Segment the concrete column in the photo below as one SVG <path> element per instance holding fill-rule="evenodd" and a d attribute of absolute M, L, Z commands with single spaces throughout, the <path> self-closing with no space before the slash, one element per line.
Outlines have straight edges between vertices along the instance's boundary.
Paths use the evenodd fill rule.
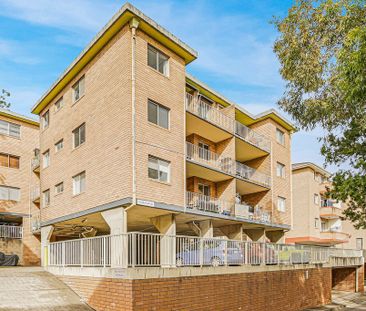
<path fill-rule="evenodd" d="M 127 213 L 123 207 L 108 210 L 100 213 L 109 226 L 110 227 L 111 241 L 111 268 L 127 268 L 128 264 L 128 246 L 127 225 Z"/>
<path fill-rule="evenodd" d="M 54 230 L 54 227 L 52 226 L 41 227 L 41 265 L 45 267 L 46 266 L 48 266 L 48 257 L 49 245 L 52 234 Z"/>
<path fill-rule="evenodd" d="M 220 227 L 221 230 L 229 239 L 234 240 L 238 240 L 242 241 L 243 239 L 243 226 L 240 224 L 236 224 L 238 225 L 229 225 L 222 227 Z"/>
<path fill-rule="evenodd" d="M 162 267 L 176 267 L 176 223 L 174 214 L 167 214 L 169 215 L 164 215 L 152 218 L 151 219 L 152 223 L 162 235 L 160 241 L 160 262 Z"/>
<path fill-rule="evenodd" d="M 265 233 L 266 237 L 271 241 L 269 242 L 275 243 L 282 242 L 282 241 L 284 237 L 284 231 L 279 231 L 280 230 L 276 231 L 266 231 Z"/>
<path fill-rule="evenodd" d="M 244 232 L 252 241 L 257 242 L 264 242 L 265 235 L 265 231 L 264 228 L 256 228 L 254 229 L 244 229 Z"/>

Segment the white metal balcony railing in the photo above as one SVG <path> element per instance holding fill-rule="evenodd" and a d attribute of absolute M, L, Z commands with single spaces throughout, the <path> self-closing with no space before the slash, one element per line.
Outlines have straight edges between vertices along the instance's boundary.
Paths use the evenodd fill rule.
<path fill-rule="evenodd" d="M 32 231 L 35 232 L 39 231 L 41 228 L 41 221 L 40 216 L 32 216 L 31 223 L 32 227 Z"/>
<path fill-rule="evenodd" d="M 244 125 L 237 121 L 235 123 L 235 134 L 239 136 L 245 140 L 259 148 L 268 152 L 272 151 L 271 150 L 271 144 L 269 139 L 253 130 Z"/>
<path fill-rule="evenodd" d="M 234 120 L 223 113 L 218 109 L 188 93 L 186 93 L 186 107 L 187 111 L 191 112 L 199 117 L 208 121 L 222 128 L 231 133 L 234 131 Z"/>
<path fill-rule="evenodd" d="M 186 142 L 186 154 L 187 158 L 199 163 L 209 166 L 226 173 L 232 174 L 233 160 L 227 157 L 222 157 L 216 153 L 210 151 L 206 149 L 200 147 L 189 142 Z"/>
<path fill-rule="evenodd" d="M 271 223 L 272 220 L 271 213 L 268 211 L 263 210 L 262 208 L 258 206 L 254 207 L 247 204 L 243 204 L 237 203 L 236 202 L 234 211 L 235 217 L 245 219 L 258 221 L 266 223 Z"/>
<path fill-rule="evenodd" d="M 40 158 L 41 157 L 37 156 L 33 158 L 31 162 L 32 170 L 34 170 L 40 167 Z"/>
<path fill-rule="evenodd" d="M 22 226 L 6 225 L 0 225 L 0 238 L 7 238 L 18 239 L 22 239 L 23 235 L 23 228 Z"/>
<path fill-rule="evenodd" d="M 246 165 L 239 162 L 236 162 L 236 176 L 242 179 L 246 179 L 263 185 L 267 187 L 271 187 L 271 178 L 270 176 L 259 171 Z"/>
<path fill-rule="evenodd" d="M 70 266 L 110 267 L 114 261 L 114 266 L 124 263 L 125 267 L 136 267 L 165 266 L 167 259 L 173 267 L 192 266 L 269 265 L 320 264 L 332 264 L 334 260 L 347 258 L 347 264 L 363 264 L 362 250 L 337 250 L 326 247 L 264 243 L 231 240 L 216 238 L 204 238 L 189 236 L 168 236 L 152 233 L 130 232 L 125 234 L 110 236 L 104 236 L 50 243 L 48 254 L 48 265 L 65 267 Z M 337 265 L 346 261 L 338 260 Z"/>
<path fill-rule="evenodd" d="M 187 208 L 199 210 L 214 213 L 229 215 L 233 214 L 233 204 L 224 200 L 219 199 L 208 196 L 198 193 L 190 192 L 186 192 L 186 196 Z"/>
<path fill-rule="evenodd" d="M 36 201 L 40 200 L 40 187 L 38 186 L 39 187 L 35 187 L 31 192 L 31 199 L 32 201 Z"/>

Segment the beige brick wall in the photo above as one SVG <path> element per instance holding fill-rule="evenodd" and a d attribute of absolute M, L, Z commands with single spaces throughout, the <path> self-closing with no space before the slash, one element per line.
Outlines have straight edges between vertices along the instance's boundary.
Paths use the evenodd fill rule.
<path fill-rule="evenodd" d="M 25 214 L 29 215 L 38 213 L 38 209 L 34 204 L 30 202 L 30 192 L 39 185 L 39 178 L 31 171 L 31 160 L 34 154 L 34 149 L 39 146 L 38 126 L 34 125 L 8 117 L 0 116 L 1 120 L 21 125 L 21 135 L 20 139 L 15 138 L 3 135 L 0 135 L 0 152 L 14 155 L 20 157 L 20 169 L 0 167 L 0 184 L 20 188 L 21 198 L 19 202 L 0 201 L 0 212 L 5 212 Z M 38 238 L 33 235 L 31 228 L 31 223 L 29 217 L 24 217 L 23 222 L 24 234 L 22 246 L 23 247 L 22 254 L 24 255 L 21 259 L 21 263 L 28 265 L 31 264 L 37 264 L 39 261 L 40 251 Z"/>

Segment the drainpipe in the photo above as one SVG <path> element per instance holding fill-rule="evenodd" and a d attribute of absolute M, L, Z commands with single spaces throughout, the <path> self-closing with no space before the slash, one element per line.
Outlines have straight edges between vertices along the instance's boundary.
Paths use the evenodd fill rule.
<path fill-rule="evenodd" d="M 131 35 L 132 33 L 131 40 L 132 55 L 131 76 L 131 94 L 132 116 L 132 204 L 136 206 L 136 30 L 139 26 L 139 22 L 136 18 L 132 18 L 130 21 Z"/>

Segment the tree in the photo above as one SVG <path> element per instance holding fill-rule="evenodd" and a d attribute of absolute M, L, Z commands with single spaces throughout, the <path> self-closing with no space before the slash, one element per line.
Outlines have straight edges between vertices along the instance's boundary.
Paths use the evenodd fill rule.
<path fill-rule="evenodd" d="M 7 99 L 10 95 L 10 93 L 4 89 L 3 88 L 0 94 L 0 108 L 8 108 L 10 107 L 10 103 L 7 100 Z"/>
<path fill-rule="evenodd" d="M 322 142 L 321 152 L 325 157 L 326 165 L 331 164 L 337 165 L 339 169 L 333 176 L 333 186 L 329 193 L 333 198 L 347 202 L 347 207 L 344 213 L 344 218 L 351 220 L 356 228 L 366 228 L 366 5 L 365 0 L 321 0 L 317 1 L 299 0 L 289 9 L 287 17 L 277 18 L 273 21 L 280 33 L 274 45 L 274 51 L 277 55 L 281 65 L 280 72 L 286 83 L 286 89 L 278 104 L 295 119 L 300 128 L 310 130 L 319 127 L 324 128 L 324 136 L 319 138 Z"/>

